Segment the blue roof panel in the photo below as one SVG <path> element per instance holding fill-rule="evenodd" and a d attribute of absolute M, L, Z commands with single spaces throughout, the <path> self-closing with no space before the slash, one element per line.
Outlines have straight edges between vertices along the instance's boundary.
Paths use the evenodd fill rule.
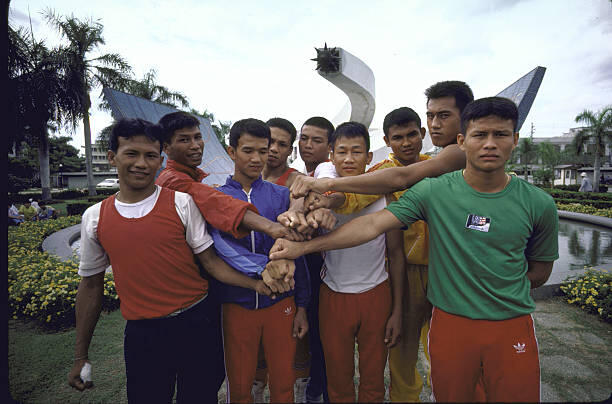
<path fill-rule="evenodd" d="M 525 121 L 527 116 L 534 101 L 545 73 L 546 68 L 539 66 L 534 69 L 500 92 L 497 96 L 508 98 L 515 102 L 518 108 L 519 116 L 517 124 L 517 131 L 519 131 Z"/>
<path fill-rule="evenodd" d="M 104 97 L 109 104 L 111 109 L 113 118 L 116 120 L 123 118 L 140 118 L 154 123 L 158 122 L 160 118 L 166 114 L 179 111 L 178 109 L 129 94 L 110 88 L 103 88 Z M 199 166 L 202 170 L 209 174 L 202 182 L 209 185 L 218 184 L 224 184 L 228 175 L 232 174 L 234 170 L 234 164 L 221 144 L 218 140 L 208 119 L 195 115 L 194 116 L 201 122 L 199 127 L 203 137 L 204 143 L 204 151 L 201 164 Z M 166 157 L 164 153 L 164 158 L 163 167 L 165 167 L 166 161 Z"/>

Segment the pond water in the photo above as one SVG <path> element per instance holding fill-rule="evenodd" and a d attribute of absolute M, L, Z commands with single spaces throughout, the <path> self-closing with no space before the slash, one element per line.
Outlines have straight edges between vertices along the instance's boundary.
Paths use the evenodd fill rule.
<path fill-rule="evenodd" d="M 606 228 L 575 221 L 560 219 L 559 226 L 559 259 L 554 263 L 553 271 L 569 271 L 582 269 L 586 266 L 606 266 L 612 270 L 612 231 Z"/>
<path fill-rule="evenodd" d="M 78 256 L 80 256 L 80 238 L 78 238 L 72 242 L 71 247 Z"/>

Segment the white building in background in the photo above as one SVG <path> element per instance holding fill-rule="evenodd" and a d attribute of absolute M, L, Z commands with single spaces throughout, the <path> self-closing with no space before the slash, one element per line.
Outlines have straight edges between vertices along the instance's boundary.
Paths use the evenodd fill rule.
<path fill-rule="evenodd" d="M 555 166 L 555 176 L 554 185 L 579 185 L 581 181 L 580 174 L 584 171 L 593 182 L 594 171 L 594 167 L 590 166 L 578 166 L 566 164 Z M 553 145 L 559 152 L 563 152 L 567 147 L 571 145 L 574 138 L 577 133 L 585 127 L 578 127 L 576 128 L 571 128 L 560 136 L 548 137 L 533 137 L 532 139 L 535 145 L 548 142 Z M 600 170 L 605 179 L 612 178 L 612 149 L 610 144 L 606 144 L 604 155 L 600 161 Z M 595 154 L 595 141 L 589 140 L 581 154 Z M 540 158 L 536 164 L 529 164 L 529 180 L 532 181 L 532 173 L 542 167 L 542 162 Z M 522 169 L 517 167 L 519 171 Z"/>
<path fill-rule="evenodd" d="M 98 141 L 92 144 L 92 170 L 95 172 L 116 172 L 116 168 L 111 166 L 108 160 L 107 155 L 108 147 L 102 143 Z M 82 155 L 85 156 L 85 146 L 81 146 L 82 151 Z"/>

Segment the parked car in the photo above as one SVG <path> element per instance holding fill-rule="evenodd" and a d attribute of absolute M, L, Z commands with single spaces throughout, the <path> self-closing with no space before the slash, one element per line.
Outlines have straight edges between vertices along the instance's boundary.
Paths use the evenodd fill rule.
<path fill-rule="evenodd" d="M 96 185 L 97 188 L 112 189 L 119 189 L 119 179 L 111 178 L 107 178 L 109 179 L 105 179 Z"/>

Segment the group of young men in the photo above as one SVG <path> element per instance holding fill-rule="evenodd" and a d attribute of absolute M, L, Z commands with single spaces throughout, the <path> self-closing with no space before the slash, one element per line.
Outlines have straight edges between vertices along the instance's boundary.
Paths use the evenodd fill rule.
<path fill-rule="evenodd" d="M 429 362 L 432 397 L 438 401 L 539 401 L 540 395 L 538 350 L 531 314 L 535 307 L 528 291 L 546 282 L 556 258 L 558 218 L 553 200 L 545 193 L 503 170 L 518 141 L 516 104 L 499 96 L 475 100 L 465 82 L 439 82 L 427 89 L 427 126 L 434 145 L 444 148 L 434 159 L 420 153 L 425 132 L 418 114 L 406 106 L 387 113 L 383 124 L 384 140 L 394 153 L 364 174 L 372 158 L 368 128 L 357 122 L 345 122 L 336 128 L 324 117 L 309 118 L 300 129 L 298 145 L 307 172 L 303 174 L 288 167 L 287 160 L 297 135 L 296 127 L 283 118 L 238 120 L 230 130 L 228 153 L 235 164 L 235 172 L 217 190 L 200 182 L 207 175 L 199 169 L 204 145 L 197 118 L 181 112 L 164 115 L 157 125 L 139 119 L 116 122 L 110 139 L 109 162 L 118 169 L 121 191 L 84 212 L 82 226 L 80 276 L 76 307 L 77 331 L 74 365 L 69 374 L 69 384 L 80 390 L 92 386 L 88 350 L 101 308 L 105 268 L 111 263 L 126 325 L 124 345 L 129 402 L 170 402 L 176 391 L 176 402 L 212 402 L 227 375 L 227 402 L 262 402 L 264 385 L 269 382 L 270 402 L 382 402 L 385 394 L 384 370 L 388 357 L 391 376 L 390 399 L 394 402 L 418 401 L 424 380 L 416 369 L 420 339 Z M 354 385 L 355 341 L 359 352 L 360 383 L 356 394 Z M 166 168 L 154 179 L 162 163 L 161 150 L 168 156 Z"/>

